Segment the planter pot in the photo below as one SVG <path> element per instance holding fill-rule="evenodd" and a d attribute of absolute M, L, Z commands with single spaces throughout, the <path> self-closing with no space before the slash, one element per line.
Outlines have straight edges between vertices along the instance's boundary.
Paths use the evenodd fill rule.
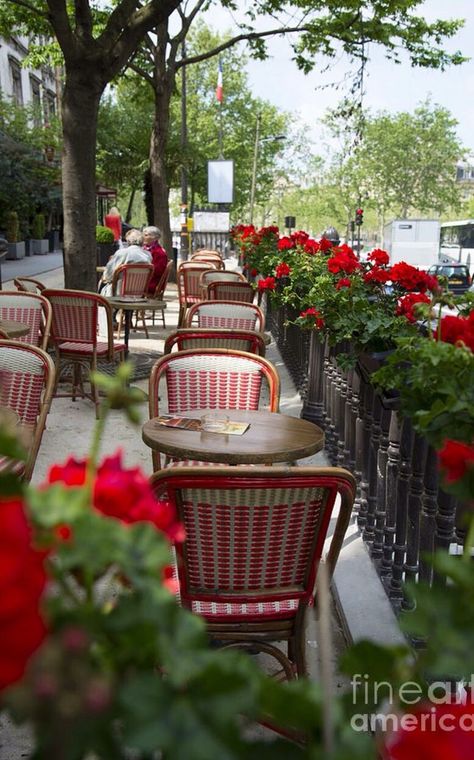
<path fill-rule="evenodd" d="M 31 241 L 33 249 L 33 253 L 36 255 L 46 255 L 49 251 L 49 241 L 46 239 L 34 239 Z"/>
<path fill-rule="evenodd" d="M 59 230 L 51 230 L 47 233 L 47 237 L 49 245 L 49 252 L 55 251 L 59 249 Z"/>
<path fill-rule="evenodd" d="M 31 257 L 34 253 L 33 249 L 32 240 L 28 239 L 24 241 L 25 243 L 25 256 L 27 257 Z"/>
<path fill-rule="evenodd" d="M 377 371 L 385 362 L 388 357 L 393 353 L 393 349 L 389 350 L 369 353 L 359 353 L 356 368 L 363 380 L 367 383 L 371 383 L 371 375 Z M 394 410 L 399 409 L 400 403 L 400 395 L 398 391 L 394 390 L 390 390 L 382 392 L 377 392 L 382 404 L 385 409 Z"/>
<path fill-rule="evenodd" d="M 7 260 L 17 260 L 25 258 L 25 241 L 13 243 L 8 243 L 8 247 Z"/>
<path fill-rule="evenodd" d="M 97 243 L 97 266 L 105 266 L 109 260 L 110 256 L 114 254 L 116 249 L 116 245 L 113 241 L 112 243 Z"/>

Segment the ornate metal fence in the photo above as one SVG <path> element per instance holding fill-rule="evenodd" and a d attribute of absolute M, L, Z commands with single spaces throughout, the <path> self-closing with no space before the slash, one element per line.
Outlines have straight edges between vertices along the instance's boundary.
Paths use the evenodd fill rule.
<path fill-rule="evenodd" d="M 444 578 L 434 577 L 431 559 L 437 548 L 447 549 L 454 544 L 462 545 L 465 537 L 463 527 L 463 506 L 440 489 L 436 453 L 425 440 L 414 432 L 409 420 L 403 420 L 397 411 L 397 399 L 380 397 L 370 382 L 370 363 L 360 361 L 355 369 L 342 371 L 336 362 L 337 352 L 346 350 L 347 346 L 331 347 L 319 341 L 316 332 L 304 331 L 286 321 L 297 316 L 284 309 L 267 308 L 267 328 L 272 332 L 287 367 L 303 399 L 302 416 L 314 422 L 324 429 L 326 438 L 326 452 L 331 464 L 346 467 L 356 475 L 358 486 L 356 505 L 358 525 L 395 611 L 411 607 L 405 591 L 404 581 L 446 582 Z"/>

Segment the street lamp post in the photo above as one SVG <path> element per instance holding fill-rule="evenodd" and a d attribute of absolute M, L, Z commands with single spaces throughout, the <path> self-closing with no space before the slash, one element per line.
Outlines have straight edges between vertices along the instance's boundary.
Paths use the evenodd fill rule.
<path fill-rule="evenodd" d="M 260 138 L 261 118 L 261 114 L 257 114 L 254 150 L 251 182 L 250 203 L 250 224 L 253 224 L 254 208 L 255 204 L 256 182 L 259 146 L 261 142 L 286 140 L 286 135 L 278 135 Z"/>

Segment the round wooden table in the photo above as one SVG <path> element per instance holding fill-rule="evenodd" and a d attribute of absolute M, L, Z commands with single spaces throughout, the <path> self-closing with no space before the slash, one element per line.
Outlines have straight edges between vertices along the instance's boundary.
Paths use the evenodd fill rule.
<path fill-rule="evenodd" d="M 14 320 L 0 319 L 0 329 L 7 334 L 9 339 L 14 339 L 26 335 L 30 330 L 30 325 Z"/>
<path fill-rule="evenodd" d="M 324 445 L 324 433 L 318 426 L 306 420 L 282 414 L 265 411 L 249 411 L 223 410 L 230 420 L 249 423 L 249 427 L 243 435 L 228 435 L 221 433 L 185 430 L 163 426 L 153 419 L 145 423 L 142 429 L 142 438 L 146 445 L 175 459 L 193 459 L 232 465 L 247 464 L 271 464 L 277 462 L 291 462 L 311 455 L 321 450 Z M 198 418 L 212 410 L 198 409 L 181 416 Z"/>

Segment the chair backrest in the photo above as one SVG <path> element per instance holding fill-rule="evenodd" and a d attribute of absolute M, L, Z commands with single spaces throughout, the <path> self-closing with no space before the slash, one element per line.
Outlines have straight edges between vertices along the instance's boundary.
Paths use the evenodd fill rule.
<path fill-rule="evenodd" d="M 184 327 L 196 326 L 202 328 L 239 329 L 263 332 L 265 325 L 265 318 L 261 309 L 255 304 L 240 303 L 221 300 L 223 301 L 205 301 L 192 305 L 186 315 Z"/>
<path fill-rule="evenodd" d="M 201 299 L 200 279 L 202 272 L 217 268 L 206 262 L 185 262 L 179 266 L 177 276 L 177 285 L 180 305 L 185 306 L 190 302 L 194 302 Z"/>
<path fill-rule="evenodd" d="M 163 300 L 164 295 L 174 264 L 173 260 L 169 260 L 164 271 L 159 280 L 156 287 L 154 292 L 152 298 L 158 300 Z"/>
<path fill-rule="evenodd" d="M 56 346 L 65 343 L 72 342 L 81 343 L 93 350 L 97 347 L 98 310 L 100 306 L 105 309 L 107 317 L 107 330 L 109 349 L 109 361 L 113 358 L 112 308 L 107 299 L 97 294 L 85 291 L 58 289 L 48 289 L 43 292 L 45 296 L 50 301 L 52 308 L 51 337 Z"/>
<path fill-rule="evenodd" d="M 208 300 L 239 301 L 249 303 L 253 303 L 255 295 L 255 291 L 251 284 L 244 281 L 221 281 L 209 283 L 207 290 L 207 296 Z"/>
<path fill-rule="evenodd" d="M 48 354 L 38 347 L 13 341 L 0 340 L 0 405 L 13 409 L 18 415 L 22 425 L 31 435 L 28 457 L 23 475 L 25 480 L 29 480 L 33 470 L 45 425 L 46 418 L 50 405 L 54 386 L 55 374 L 54 362 Z"/>
<path fill-rule="evenodd" d="M 23 277 L 18 277 L 14 279 L 14 284 L 19 291 L 30 292 L 40 294 L 45 290 L 46 286 L 38 280 L 33 278 Z"/>
<path fill-rule="evenodd" d="M 204 614 L 212 608 L 213 619 L 218 619 L 220 604 L 223 618 L 230 620 L 225 604 L 238 603 L 244 605 L 240 614 L 251 619 L 253 607 L 263 612 L 263 605 L 278 618 L 296 616 L 300 606 L 310 603 L 336 497 L 340 494 L 341 502 L 327 557 L 328 572 L 332 575 L 349 521 L 355 494 L 356 481 L 349 471 L 338 468 L 297 467 L 275 467 L 227 468 L 210 466 L 205 468 L 192 467 L 170 468 L 152 476 L 152 486 L 159 494 L 165 490 L 168 498 L 175 505 L 186 534 L 186 542 L 176 546 L 179 559 L 178 570 L 182 605 Z"/>
<path fill-rule="evenodd" d="M 220 329 L 186 328 L 178 330 L 167 337 L 164 346 L 164 354 L 170 353 L 175 348 L 179 351 L 191 349 L 216 348 L 232 349 L 265 356 L 265 344 L 262 334 L 250 330 Z"/>
<path fill-rule="evenodd" d="M 225 266 L 224 262 L 220 257 L 216 256 L 204 256 L 201 254 L 197 254 L 191 258 L 191 262 L 199 262 L 208 263 L 212 266 L 221 271 L 225 271 Z"/>
<path fill-rule="evenodd" d="M 192 253 L 191 257 L 193 260 L 196 256 L 200 256 L 202 255 L 208 257 L 210 256 L 215 257 L 222 259 L 222 254 L 218 251 L 214 249 L 207 249 L 203 248 L 197 250 Z"/>
<path fill-rule="evenodd" d="M 233 350 L 215 348 L 186 350 L 168 354 L 157 360 L 152 369 L 149 382 L 149 412 L 151 418 L 159 415 L 160 382 L 166 382 L 168 413 L 177 414 L 198 409 L 225 409 L 256 410 L 259 406 L 263 379 L 268 387 L 269 400 L 268 407 L 270 411 L 277 412 L 279 407 L 280 385 L 278 373 L 274 365 L 261 356 Z"/>
<path fill-rule="evenodd" d="M 128 263 L 120 266 L 113 272 L 112 287 L 112 295 L 139 296 L 146 297 L 147 293 L 148 285 L 153 273 L 153 265 L 145 263 Z"/>
<path fill-rule="evenodd" d="M 17 338 L 16 340 L 46 349 L 50 331 L 52 310 L 49 301 L 43 296 L 32 292 L 18 291 L 0 291 L 0 319 L 9 319 L 29 325 L 30 329 L 28 333 Z"/>
<path fill-rule="evenodd" d="M 241 273 L 232 271 L 219 271 L 209 270 L 201 273 L 201 286 L 206 289 L 211 282 L 247 282 L 245 278 Z"/>

